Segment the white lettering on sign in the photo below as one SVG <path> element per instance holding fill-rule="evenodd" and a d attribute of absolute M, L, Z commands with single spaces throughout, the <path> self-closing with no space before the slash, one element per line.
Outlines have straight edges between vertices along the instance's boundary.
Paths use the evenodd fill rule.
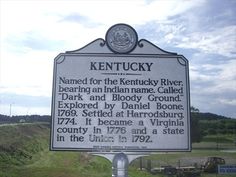
<path fill-rule="evenodd" d="M 56 150 L 74 150 L 97 151 L 181 151 L 190 150 L 189 109 L 189 93 L 188 64 L 186 59 L 179 57 L 167 57 L 163 58 L 154 56 L 150 57 L 134 57 L 136 56 L 109 57 L 105 55 L 99 56 L 61 54 L 55 59 L 54 68 L 53 103 L 52 104 L 52 134 L 51 149 Z"/>

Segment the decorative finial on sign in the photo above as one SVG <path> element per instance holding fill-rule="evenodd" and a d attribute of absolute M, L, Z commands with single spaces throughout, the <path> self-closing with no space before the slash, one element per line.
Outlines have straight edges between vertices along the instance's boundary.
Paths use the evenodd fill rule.
<path fill-rule="evenodd" d="M 137 33 L 134 28 L 133 28 L 130 26 L 129 25 L 120 23 L 120 24 L 113 25 L 113 26 L 108 29 L 105 39 L 108 47 L 112 52 L 116 53 L 125 54 L 129 53 L 134 50 L 134 49 L 136 46 L 138 41 L 138 37 Z"/>

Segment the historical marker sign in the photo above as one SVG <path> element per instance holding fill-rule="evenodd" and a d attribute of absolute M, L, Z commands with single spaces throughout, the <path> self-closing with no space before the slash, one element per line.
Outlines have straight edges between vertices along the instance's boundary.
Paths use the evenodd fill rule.
<path fill-rule="evenodd" d="M 191 149 L 190 140 L 190 123 L 189 90 L 188 61 L 181 55 L 164 51 L 145 40 L 138 41 L 137 34 L 133 28 L 124 24 L 118 24 L 110 28 L 106 35 L 106 42 L 102 39 L 97 39 L 80 50 L 68 52 L 60 54 L 55 58 L 54 66 L 52 114 L 51 150 L 58 150 L 105 151 L 131 151 L 135 152 L 154 151 L 188 151 Z"/>

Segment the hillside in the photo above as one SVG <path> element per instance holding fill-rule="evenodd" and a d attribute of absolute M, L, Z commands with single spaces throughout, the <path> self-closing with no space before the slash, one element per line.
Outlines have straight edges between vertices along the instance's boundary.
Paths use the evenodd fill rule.
<path fill-rule="evenodd" d="M 0 168 L 8 167 L 14 165 L 24 165 L 29 163 L 35 160 L 36 155 L 41 151 L 43 151 L 48 144 L 49 138 L 49 124 L 42 124 L 36 123 L 38 124 L 10 124 L 0 125 Z"/>
<path fill-rule="evenodd" d="M 202 137 L 207 135 L 222 134 L 236 134 L 236 119 L 234 119 L 218 115 L 210 113 L 193 112 L 192 114 L 191 112 L 191 117 L 193 121 L 196 120 L 198 121 L 199 127 Z"/>
<path fill-rule="evenodd" d="M 211 113 L 207 112 L 208 113 L 197 112 L 193 112 L 192 111 L 191 116 L 198 116 L 196 117 L 200 120 L 226 120 L 233 119 L 228 117 L 227 117 Z"/>

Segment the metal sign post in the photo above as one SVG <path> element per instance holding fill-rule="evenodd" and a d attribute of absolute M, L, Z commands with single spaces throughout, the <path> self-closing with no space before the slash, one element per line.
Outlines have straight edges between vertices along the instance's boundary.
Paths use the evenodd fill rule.
<path fill-rule="evenodd" d="M 71 51 L 59 54 L 54 61 L 52 108 L 51 150 L 60 150 L 83 151 L 102 156 L 107 158 L 113 163 L 113 176 L 127 176 L 127 172 L 128 164 L 134 159 L 152 152 L 191 151 L 190 134 L 190 113 L 188 61 L 184 56 L 162 50 L 150 42 L 144 39 L 138 40 L 138 36 L 135 30 L 131 26 L 124 24 L 117 24 L 108 29 L 105 40 L 99 38 L 79 50 Z"/>
<path fill-rule="evenodd" d="M 122 153 L 119 153 L 115 155 L 112 162 L 112 177 L 128 177 L 128 168 L 129 162 L 126 154 Z"/>
<path fill-rule="evenodd" d="M 150 155 L 149 153 L 126 153 L 120 152 L 118 153 L 92 153 L 90 154 L 95 155 L 103 157 L 109 160 L 112 164 L 112 177 L 128 177 L 128 168 L 130 163 L 134 160 L 140 157 L 142 157 Z"/>

